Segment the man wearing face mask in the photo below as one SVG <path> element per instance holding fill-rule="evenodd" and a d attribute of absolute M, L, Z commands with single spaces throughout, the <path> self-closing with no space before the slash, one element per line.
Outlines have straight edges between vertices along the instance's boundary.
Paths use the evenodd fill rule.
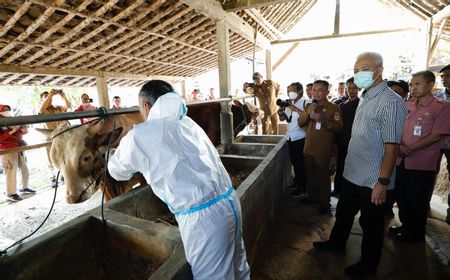
<path fill-rule="evenodd" d="M 22 197 L 17 192 L 17 183 L 16 175 L 18 170 L 20 170 L 22 178 L 22 187 L 19 191 L 23 193 L 34 193 L 36 192 L 28 187 L 29 179 L 29 173 L 23 152 L 13 152 L 1 156 L 2 170 L 3 168 L 6 179 L 6 189 L 7 199 L 13 202 L 22 201 Z M 2 127 L 0 135 L 0 150 L 4 150 L 20 146 L 20 142 L 24 134 L 28 132 L 27 128 L 24 126 L 16 126 L 14 127 Z M 11 107 L 7 105 L 0 105 L 0 111 L 1 117 L 11 117 Z"/>
<path fill-rule="evenodd" d="M 318 80 L 313 83 L 313 90 L 312 95 L 313 99 L 312 103 L 307 105 L 305 109 L 302 113 L 298 121 L 300 127 L 305 127 L 306 133 L 304 152 L 305 165 L 307 177 L 308 201 L 315 202 L 319 202 L 320 206 L 319 211 L 320 214 L 329 214 L 330 205 L 330 190 L 331 186 L 329 170 L 329 165 L 332 152 L 332 145 L 335 134 L 341 131 L 342 127 L 342 121 L 341 112 L 338 106 L 328 101 L 327 97 L 329 93 L 329 82 L 322 80 Z"/>
<path fill-rule="evenodd" d="M 364 278 L 369 275 L 375 274 L 380 260 L 383 245 L 384 231 L 384 210 L 383 205 L 386 199 L 386 190 L 394 188 L 395 174 L 394 169 L 402 134 L 403 126 L 407 114 L 407 110 L 403 99 L 388 87 L 387 82 L 382 79 L 383 65 L 383 60 L 380 54 L 372 52 L 368 52 L 358 55 L 354 67 L 354 82 L 360 88 L 365 89 L 361 96 L 355 117 L 343 174 L 344 178 L 342 192 L 337 206 L 336 219 L 328 241 L 318 241 L 313 243 L 314 249 L 330 252 L 341 253 L 345 252 L 346 243 L 352 228 L 355 215 L 361 210 L 360 223 L 363 232 L 361 250 L 361 257 L 359 261 L 345 269 L 345 274 L 352 278 Z"/>
<path fill-rule="evenodd" d="M 306 182 L 304 161 L 303 156 L 303 152 L 305 140 L 305 130 L 298 125 L 298 119 L 306 104 L 310 103 L 310 101 L 303 97 L 303 88 L 302 84 L 298 82 L 295 82 L 287 87 L 289 98 L 292 102 L 288 107 L 280 107 L 278 114 L 281 121 L 287 120 L 288 124 L 287 131 L 285 137 L 287 141 L 289 150 L 290 160 L 294 170 L 294 176 L 293 183 L 290 187 L 293 191 L 291 195 L 297 198 L 304 194 L 306 190 Z"/>

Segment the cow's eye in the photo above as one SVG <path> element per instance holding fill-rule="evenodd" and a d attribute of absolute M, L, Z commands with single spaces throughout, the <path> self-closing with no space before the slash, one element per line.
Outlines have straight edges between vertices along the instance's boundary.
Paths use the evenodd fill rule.
<path fill-rule="evenodd" d="M 86 161 L 90 160 L 90 156 L 87 156 L 82 159 L 85 161 Z"/>

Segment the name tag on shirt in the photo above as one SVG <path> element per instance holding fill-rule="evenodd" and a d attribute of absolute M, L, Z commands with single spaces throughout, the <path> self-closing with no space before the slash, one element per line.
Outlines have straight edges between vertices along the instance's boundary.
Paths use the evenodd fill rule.
<path fill-rule="evenodd" d="M 414 129 L 413 135 L 416 136 L 421 136 L 422 128 L 422 126 L 420 125 L 416 125 L 415 124 Z"/>
<path fill-rule="evenodd" d="M 320 130 L 321 128 L 321 123 L 320 122 L 316 122 L 315 128 L 316 130 Z"/>

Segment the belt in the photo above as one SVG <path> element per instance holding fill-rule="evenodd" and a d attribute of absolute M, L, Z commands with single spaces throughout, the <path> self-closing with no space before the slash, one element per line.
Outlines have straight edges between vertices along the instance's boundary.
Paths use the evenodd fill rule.
<path fill-rule="evenodd" d="M 182 215 L 186 215 L 194 213 L 202 210 L 208 208 L 224 199 L 230 198 L 229 197 L 234 190 L 233 187 L 230 187 L 227 192 L 216 197 L 206 202 L 188 209 L 175 211 L 174 214 L 177 216 Z"/>

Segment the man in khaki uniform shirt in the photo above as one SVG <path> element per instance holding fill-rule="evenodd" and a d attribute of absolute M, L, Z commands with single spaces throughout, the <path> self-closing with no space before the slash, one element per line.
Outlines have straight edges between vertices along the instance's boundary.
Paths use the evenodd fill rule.
<path fill-rule="evenodd" d="M 260 108 L 264 113 L 264 117 L 262 119 L 262 126 L 263 134 L 278 134 L 278 114 L 277 116 L 278 107 L 276 104 L 276 100 L 279 94 L 280 89 L 279 85 L 275 82 L 271 80 L 263 80 L 262 75 L 258 72 L 254 72 L 253 77 L 254 85 L 250 85 L 249 83 L 244 83 L 243 88 L 244 92 L 255 95 L 258 99 Z M 271 130 L 269 127 L 269 118 L 271 125 Z"/>
<path fill-rule="evenodd" d="M 306 127 L 306 137 L 304 149 L 304 156 L 307 178 L 307 186 L 309 198 L 312 202 L 320 202 L 320 213 L 325 214 L 329 212 L 330 204 L 330 183 L 329 165 L 332 148 L 332 144 L 334 135 L 342 130 L 343 125 L 340 108 L 326 99 L 329 92 L 329 85 L 327 81 L 318 80 L 313 83 L 313 103 L 306 106 L 299 119 L 299 127 Z"/>

